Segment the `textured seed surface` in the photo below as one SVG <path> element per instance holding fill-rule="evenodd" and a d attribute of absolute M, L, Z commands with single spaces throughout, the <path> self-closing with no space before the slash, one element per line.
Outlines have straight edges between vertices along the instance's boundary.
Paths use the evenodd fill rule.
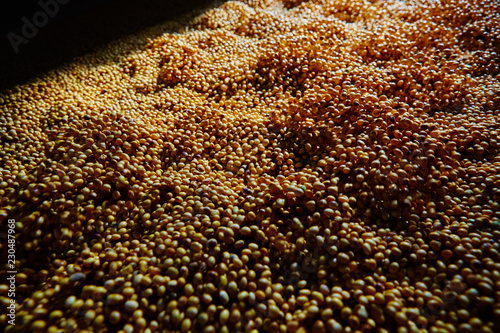
<path fill-rule="evenodd" d="M 466 0 L 435 1 L 247 0 L 225 2 L 176 22 L 170 22 L 119 41 L 27 83 L 0 93 L 0 221 L 5 229 L 9 219 L 16 219 L 16 326 L 6 326 L 8 317 L 0 314 L 0 323 L 9 332 L 418 332 L 498 332 L 500 319 L 500 9 L 498 1 Z M 0 281 L 0 300 L 7 305 L 9 285 Z M 7 252 L 7 243 L 1 241 L 2 253 Z M 7 266 L 2 265 L 0 275 L 6 276 Z"/>

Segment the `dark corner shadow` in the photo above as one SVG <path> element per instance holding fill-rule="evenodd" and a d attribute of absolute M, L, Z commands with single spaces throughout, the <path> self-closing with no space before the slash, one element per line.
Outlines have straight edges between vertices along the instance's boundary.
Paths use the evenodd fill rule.
<path fill-rule="evenodd" d="M 17 84 L 21 84 L 38 75 L 71 60 L 111 41 L 138 31 L 178 17 L 192 10 L 207 7 L 215 3 L 216 0 L 27 0 L 10 1 L 10 5 L 2 3 L 0 7 L 0 91 L 10 88 Z"/>

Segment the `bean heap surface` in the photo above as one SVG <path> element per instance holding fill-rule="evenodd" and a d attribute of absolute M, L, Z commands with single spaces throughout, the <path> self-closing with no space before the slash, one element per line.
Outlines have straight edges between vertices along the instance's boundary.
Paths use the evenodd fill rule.
<path fill-rule="evenodd" d="M 500 328 L 500 6 L 497 1 L 477 0 L 423 1 L 299 0 L 247 0 L 225 2 L 183 23 L 170 23 L 119 41 L 0 95 L 0 218 L 5 229 L 9 219 L 16 219 L 17 323 L 5 331 L 62 332 L 498 332 Z M 7 307 L 7 283 L 0 284 L 0 301 Z M 0 323 L 6 326 L 8 318 L 1 312 Z M 2 263 L 1 276 L 9 270 Z"/>

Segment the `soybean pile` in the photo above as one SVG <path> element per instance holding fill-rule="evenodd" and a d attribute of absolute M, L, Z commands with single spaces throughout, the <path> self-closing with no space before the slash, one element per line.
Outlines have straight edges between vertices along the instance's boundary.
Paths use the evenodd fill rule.
<path fill-rule="evenodd" d="M 6 332 L 428 332 L 499 332 L 500 320 L 500 6 L 497 1 L 475 0 L 425 1 L 247 0 L 224 2 L 182 23 L 171 23 L 113 43 L 0 95 L 0 218 L 6 231 L 8 219 L 16 219 L 16 326 L 7 326 Z M 7 307 L 9 286 L 4 278 L 0 290 L 2 305 Z M 3 258 L 1 277 L 9 270 Z M 2 312 L 0 322 L 6 326 L 8 318 Z"/>

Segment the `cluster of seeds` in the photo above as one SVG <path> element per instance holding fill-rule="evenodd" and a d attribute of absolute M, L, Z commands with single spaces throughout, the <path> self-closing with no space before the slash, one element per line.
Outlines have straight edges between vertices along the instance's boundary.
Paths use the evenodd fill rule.
<path fill-rule="evenodd" d="M 0 171 L 0 218 L 4 227 L 9 219 L 17 220 L 17 323 L 5 331 L 94 332 L 499 332 L 500 323 L 500 7 L 497 1 L 477 0 L 424 1 L 301 0 L 248 0 L 227 2 L 197 17 L 181 32 L 152 36 L 138 35 L 139 43 L 120 42 L 27 84 L 4 92 L 0 97 Z M 8 284 L 1 284 L 0 301 L 7 307 Z M 7 324 L 6 314 L 0 314 L 1 326 Z"/>

